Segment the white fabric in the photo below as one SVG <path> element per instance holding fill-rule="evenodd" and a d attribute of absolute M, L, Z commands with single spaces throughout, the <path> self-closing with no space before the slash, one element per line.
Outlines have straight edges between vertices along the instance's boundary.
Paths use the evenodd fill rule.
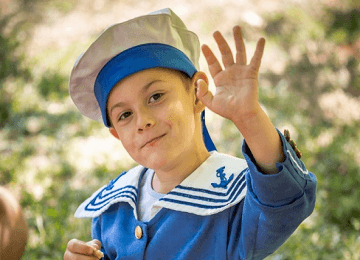
<path fill-rule="evenodd" d="M 238 203 L 244 198 L 247 190 L 245 178 L 245 174 L 248 169 L 246 161 L 232 156 L 212 151 L 207 159 L 191 174 L 180 184 L 162 198 L 153 204 L 151 211 L 150 219 L 155 216 L 158 211 L 163 208 L 190 213 L 198 215 L 211 215 L 222 211 L 229 207 Z M 137 218 L 136 202 L 138 201 L 138 195 L 139 179 L 144 166 L 137 166 L 113 181 L 110 185 L 102 187 L 89 198 L 80 205 L 75 214 L 76 218 L 88 217 L 93 218 L 98 216 L 108 209 L 112 205 L 116 203 L 125 202 L 129 203 L 133 207 L 135 217 Z M 217 171 L 224 166 L 224 172 L 227 179 L 233 174 L 233 178 L 228 184 L 226 188 L 220 187 L 215 187 L 211 184 L 220 184 L 220 179 L 217 175 Z"/>
<path fill-rule="evenodd" d="M 107 62 L 120 53 L 135 46 L 148 43 L 160 43 L 172 46 L 183 52 L 192 62 L 199 71 L 200 43 L 196 34 L 188 30 L 180 18 L 169 8 L 166 8 L 161 10 L 120 23 L 108 27 L 77 60 L 71 73 L 69 85 L 70 96 L 77 107 L 82 114 L 92 119 L 103 122 L 101 112 L 94 93 L 94 85 L 97 75 Z"/>
<path fill-rule="evenodd" d="M 155 191 L 152 187 L 152 180 L 154 175 L 154 171 L 152 170 L 147 170 L 147 171 L 142 178 L 140 185 L 139 192 L 139 202 L 137 206 L 138 216 L 138 220 L 140 221 L 147 222 L 151 220 L 153 216 L 154 212 L 151 214 L 152 207 L 154 203 L 165 196 L 165 194 L 162 194 Z"/>

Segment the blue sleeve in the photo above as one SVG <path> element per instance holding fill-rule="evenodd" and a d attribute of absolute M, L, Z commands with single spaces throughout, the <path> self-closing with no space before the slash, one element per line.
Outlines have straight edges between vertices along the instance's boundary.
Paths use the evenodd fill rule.
<path fill-rule="evenodd" d="M 315 175 L 308 171 L 302 161 L 297 157 L 295 152 L 281 132 L 277 130 L 281 139 L 285 156 L 284 162 L 275 164 L 278 170 L 278 174 L 268 175 L 264 174 L 259 171 L 250 150 L 245 141 L 243 142 L 242 150 L 249 169 L 246 175 L 247 191 L 241 210 L 241 214 L 236 214 L 239 209 L 234 208 L 233 213 L 232 228 L 241 228 L 241 232 L 238 230 L 232 230 L 231 234 L 237 234 L 237 238 L 234 237 L 231 241 L 237 241 L 238 249 L 238 254 L 241 259 L 262 259 L 271 254 L 285 242 L 301 223 L 305 219 L 313 212 L 315 204 L 316 189 L 317 181 Z"/>
<path fill-rule="evenodd" d="M 110 258 L 106 255 L 105 250 L 103 246 L 103 243 L 101 235 L 101 214 L 100 216 L 92 219 L 92 239 L 96 239 L 100 241 L 102 245 L 101 249 L 100 249 L 104 255 L 105 256 L 101 259 L 104 260 L 110 260 Z"/>

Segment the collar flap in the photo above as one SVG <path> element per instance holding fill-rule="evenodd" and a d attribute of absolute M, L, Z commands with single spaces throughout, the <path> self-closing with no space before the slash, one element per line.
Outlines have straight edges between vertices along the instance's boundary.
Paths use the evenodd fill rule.
<path fill-rule="evenodd" d="M 202 164 L 180 184 L 153 205 L 155 215 L 161 208 L 163 208 L 190 213 L 198 215 L 211 215 L 224 210 L 238 203 L 244 198 L 247 188 L 246 189 L 245 172 L 248 170 L 246 160 L 212 151 L 208 159 Z M 75 214 L 76 218 L 89 217 L 93 218 L 98 216 L 108 209 L 112 204 L 120 202 L 128 202 L 134 209 L 134 213 L 136 217 L 136 206 L 138 199 L 138 190 L 140 177 L 145 167 L 139 165 L 127 172 L 121 174 L 107 185 L 102 187 L 89 198 L 80 205 Z"/>

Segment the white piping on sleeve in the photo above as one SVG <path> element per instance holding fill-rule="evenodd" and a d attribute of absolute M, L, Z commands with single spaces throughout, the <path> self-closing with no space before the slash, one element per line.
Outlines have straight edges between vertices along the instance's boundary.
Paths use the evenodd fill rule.
<path fill-rule="evenodd" d="M 308 174 L 308 171 L 307 168 L 305 172 L 302 168 L 301 168 L 297 162 L 293 157 L 290 151 L 288 149 L 287 152 L 290 156 L 291 159 L 302 173 L 304 174 Z"/>

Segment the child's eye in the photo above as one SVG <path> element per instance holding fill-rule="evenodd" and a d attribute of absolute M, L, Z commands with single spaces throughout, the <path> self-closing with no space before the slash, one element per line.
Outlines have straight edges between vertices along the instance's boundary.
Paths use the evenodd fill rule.
<path fill-rule="evenodd" d="M 125 119 L 131 115 L 133 113 L 129 112 L 125 112 L 121 114 L 118 121 L 124 120 Z"/>
<path fill-rule="evenodd" d="M 157 93 L 153 95 L 150 97 L 149 103 L 150 102 L 151 103 L 156 101 L 164 95 L 163 93 Z"/>

